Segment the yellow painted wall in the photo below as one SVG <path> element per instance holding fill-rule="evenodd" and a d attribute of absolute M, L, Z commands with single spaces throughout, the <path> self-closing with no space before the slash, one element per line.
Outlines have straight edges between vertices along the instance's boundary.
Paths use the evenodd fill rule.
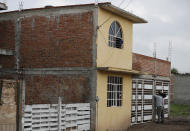
<path fill-rule="evenodd" d="M 117 15 L 111 13 L 103 9 L 99 8 L 98 11 L 98 26 L 103 25 L 98 29 L 97 34 L 97 67 L 112 67 L 128 69 L 132 69 L 132 33 L 133 23 Z M 119 22 L 119 23 L 122 28 L 123 34 L 124 48 L 121 49 L 115 48 L 108 46 L 108 42 L 109 30 L 110 26 L 113 21 L 115 21 Z M 109 19 L 104 25 L 103 23 L 108 19 Z"/>
<path fill-rule="evenodd" d="M 99 72 L 98 70 L 97 77 L 97 96 L 99 97 L 99 101 L 97 104 L 97 116 L 96 131 L 106 131 L 106 129 L 113 130 L 113 129 L 122 130 L 126 129 L 130 126 L 131 108 L 131 100 L 132 84 L 132 80 L 130 75 L 121 75 L 102 72 Z M 123 83 L 122 106 L 118 107 L 107 107 L 107 83 L 108 75 L 115 76 L 119 76 L 123 77 Z"/>

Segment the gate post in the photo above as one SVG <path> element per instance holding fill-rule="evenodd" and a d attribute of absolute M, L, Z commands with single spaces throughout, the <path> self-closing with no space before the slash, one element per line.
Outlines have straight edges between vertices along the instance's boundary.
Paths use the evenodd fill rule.
<path fill-rule="evenodd" d="M 62 98 L 60 97 L 58 97 L 58 131 L 61 131 L 61 117 L 62 103 Z"/>
<path fill-rule="evenodd" d="M 156 91 L 156 80 L 154 78 L 153 82 L 153 86 L 152 97 L 152 110 L 153 112 L 152 115 L 153 113 L 152 120 L 154 123 L 156 119 L 156 111 L 155 107 L 156 105 L 155 104 L 155 100 L 154 96 Z"/>

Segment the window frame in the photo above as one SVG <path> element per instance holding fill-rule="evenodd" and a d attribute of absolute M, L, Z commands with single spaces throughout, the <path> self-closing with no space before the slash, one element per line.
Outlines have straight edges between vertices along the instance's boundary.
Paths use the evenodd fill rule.
<path fill-rule="evenodd" d="M 123 77 L 119 76 L 117 76 L 109 75 L 107 81 L 107 107 L 120 107 L 122 106 L 123 98 Z"/>
<path fill-rule="evenodd" d="M 108 46 L 114 48 L 122 49 L 123 47 L 123 42 L 124 44 L 123 39 L 123 33 L 122 28 L 119 22 L 117 21 L 113 21 L 110 26 L 109 28 L 108 41 Z"/>

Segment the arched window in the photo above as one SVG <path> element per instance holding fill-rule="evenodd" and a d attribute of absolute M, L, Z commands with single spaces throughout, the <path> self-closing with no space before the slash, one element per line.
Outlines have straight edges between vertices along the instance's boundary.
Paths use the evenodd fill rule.
<path fill-rule="evenodd" d="M 116 21 L 112 22 L 112 23 L 109 29 L 109 45 L 110 47 L 119 48 L 121 49 L 123 46 L 122 31 L 120 24 Z"/>

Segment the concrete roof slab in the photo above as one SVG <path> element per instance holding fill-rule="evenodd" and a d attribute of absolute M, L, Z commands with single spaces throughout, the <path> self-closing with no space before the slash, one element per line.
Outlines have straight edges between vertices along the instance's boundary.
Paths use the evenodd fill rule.
<path fill-rule="evenodd" d="M 6 4 L 0 2 L 0 10 L 7 10 L 7 8 Z"/>

